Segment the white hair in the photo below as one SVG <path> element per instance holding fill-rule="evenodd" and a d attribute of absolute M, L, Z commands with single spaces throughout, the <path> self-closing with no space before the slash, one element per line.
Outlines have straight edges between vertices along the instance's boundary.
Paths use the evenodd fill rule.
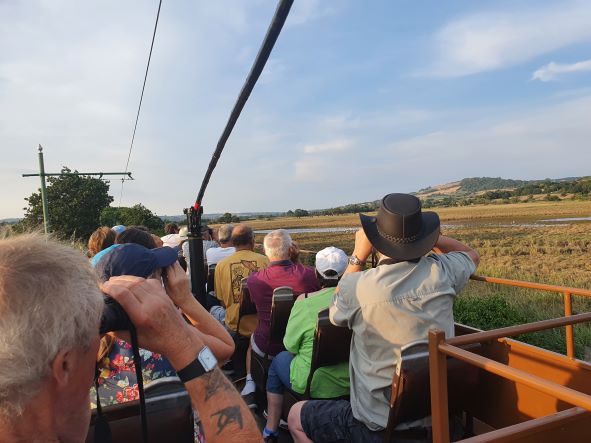
<path fill-rule="evenodd" d="M 268 233 L 264 238 L 264 248 L 265 254 L 268 258 L 281 259 L 289 259 L 289 251 L 292 244 L 292 240 L 288 232 L 283 229 L 278 229 Z"/>
<path fill-rule="evenodd" d="M 88 347 L 93 337 L 98 336 L 98 327 L 104 304 L 96 277 L 87 260 L 79 251 L 36 234 L 28 234 L 0 240 L 0 419 L 21 414 L 27 405 L 38 393 L 51 371 L 51 364 L 58 352 L 79 347 Z"/>
<path fill-rule="evenodd" d="M 218 239 L 220 243 L 227 243 L 231 241 L 233 226 L 232 224 L 224 224 L 219 227 L 218 232 Z"/>

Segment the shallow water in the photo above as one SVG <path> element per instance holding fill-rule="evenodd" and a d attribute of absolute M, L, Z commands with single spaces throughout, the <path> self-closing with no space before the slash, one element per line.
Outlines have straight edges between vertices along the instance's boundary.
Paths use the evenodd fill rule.
<path fill-rule="evenodd" d="M 548 219 L 540 220 L 543 222 L 552 222 L 556 223 L 565 222 L 588 221 L 591 221 L 591 216 L 587 216 L 589 217 L 581 217 L 561 218 Z"/>
<path fill-rule="evenodd" d="M 578 217 L 534 220 L 526 222 L 509 222 L 505 221 L 501 222 L 479 221 L 443 224 L 441 226 L 442 229 L 458 229 L 477 226 L 486 227 L 513 228 L 537 228 L 561 226 L 566 226 L 572 222 L 591 221 L 591 216 L 587 217 Z M 290 234 L 326 233 L 353 233 L 360 227 L 325 227 L 323 228 L 291 228 L 285 230 Z M 273 230 L 255 230 L 254 234 L 267 234 Z"/>

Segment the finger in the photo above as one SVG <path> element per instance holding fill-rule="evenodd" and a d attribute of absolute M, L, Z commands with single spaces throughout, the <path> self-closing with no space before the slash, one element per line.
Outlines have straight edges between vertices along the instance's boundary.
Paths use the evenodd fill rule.
<path fill-rule="evenodd" d="M 143 278 L 131 275 L 123 275 L 121 276 L 115 276 L 110 278 L 109 281 L 112 282 L 119 283 L 123 285 L 127 285 L 140 282 L 146 280 Z"/>
<path fill-rule="evenodd" d="M 120 304 L 133 321 L 132 314 L 134 312 L 138 312 L 141 308 L 141 302 L 138 296 L 128 287 L 116 283 L 106 282 L 101 286 L 101 290 L 111 297 Z"/>

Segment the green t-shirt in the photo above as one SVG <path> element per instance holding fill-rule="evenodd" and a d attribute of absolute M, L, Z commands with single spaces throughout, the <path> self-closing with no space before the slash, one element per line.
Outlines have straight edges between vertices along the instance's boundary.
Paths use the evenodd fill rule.
<path fill-rule="evenodd" d="M 329 307 L 335 288 L 326 288 L 308 295 L 306 299 L 296 301 L 290 315 L 284 338 L 284 345 L 287 350 L 295 355 L 290 367 L 290 380 L 294 391 L 304 394 L 310 369 L 312 352 L 318 312 Z M 350 382 L 349 377 L 349 363 L 342 363 L 337 365 L 319 368 L 315 373 L 311 385 L 311 398 L 331 398 L 349 395 Z"/>

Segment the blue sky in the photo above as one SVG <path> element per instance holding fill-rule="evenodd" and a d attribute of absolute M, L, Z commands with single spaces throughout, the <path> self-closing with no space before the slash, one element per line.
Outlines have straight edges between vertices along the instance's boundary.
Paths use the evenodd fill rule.
<path fill-rule="evenodd" d="M 591 147 L 591 1 L 402 2 L 376 1 L 297 0 L 266 68 L 242 114 L 215 171 L 204 199 L 205 212 L 278 211 L 296 208 L 312 209 L 377 199 L 389 192 L 406 192 L 471 176 L 499 176 L 524 179 L 590 175 Z M 23 199 L 38 188 L 37 178 L 20 178 L 21 173 L 37 172 L 36 145 L 43 144 L 47 171 L 57 172 L 63 164 L 81 171 L 120 171 L 125 167 L 157 5 L 157 0 L 81 2 L 70 0 L 0 1 L 0 218 L 22 216 Z M 193 202 L 216 143 L 277 5 L 271 0 L 164 1 L 130 167 L 136 180 L 125 184 L 122 205 L 142 203 L 159 214 L 177 214 Z M 114 179 L 110 187 L 118 205 L 121 184 Z"/>

